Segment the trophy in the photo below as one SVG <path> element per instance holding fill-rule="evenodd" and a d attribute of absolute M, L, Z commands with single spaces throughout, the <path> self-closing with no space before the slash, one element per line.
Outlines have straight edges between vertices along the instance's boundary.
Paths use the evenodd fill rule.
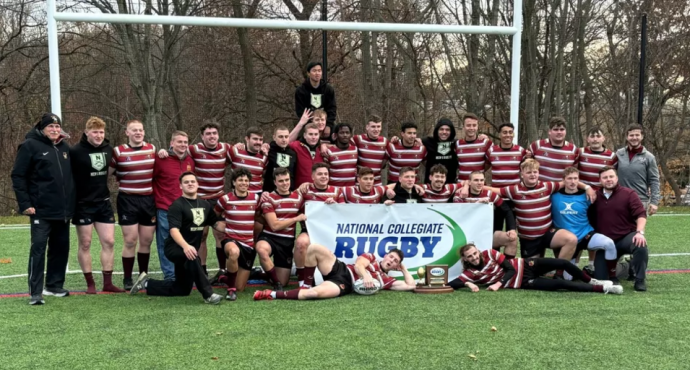
<path fill-rule="evenodd" d="M 451 293 L 454 291 L 452 287 L 448 286 L 448 265 L 428 265 L 419 268 L 417 272 L 418 277 L 417 286 L 414 291 L 415 293 L 428 294 L 434 294 Z"/>

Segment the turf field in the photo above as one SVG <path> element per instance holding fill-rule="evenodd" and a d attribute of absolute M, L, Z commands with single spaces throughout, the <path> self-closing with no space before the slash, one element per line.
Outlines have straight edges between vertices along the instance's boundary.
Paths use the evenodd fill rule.
<path fill-rule="evenodd" d="M 167 369 L 427 369 L 688 369 L 690 360 L 690 298 L 687 273 L 655 273 L 648 276 L 648 293 L 636 293 L 629 282 L 624 282 L 625 293 L 621 296 L 590 294 L 511 291 L 469 293 L 465 291 L 435 296 L 385 292 L 369 297 L 351 295 L 343 298 L 316 302 L 272 301 L 255 302 L 250 299 L 255 287 L 240 295 L 237 303 L 224 302 L 219 306 L 204 305 L 198 293 L 182 298 L 148 297 L 142 294 L 133 297 L 125 294 L 88 296 L 75 294 L 66 298 L 47 297 L 45 306 L 29 307 L 27 298 L 0 298 L 2 369 L 104 369 L 108 368 Z M 655 217 L 650 218 L 647 229 L 652 255 L 649 266 L 651 270 L 690 269 L 689 216 Z M 0 295 L 28 292 L 26 277 L 5 278 L 26 273 L 29 243 L 29 229 L 5 225 L 0 227 L 0 259 L 11 258 L 11 263 L 0 264 Z M 85 286 L 76 257 L 76 238 L 73 234 L 68 276 L 65 288 L 83 292 Z M 100 269 L 97 246 L 92 252 L 95 272 Z M 215 268 L 215 254 L 209 254 L 209 266 Z M 116 245 L 122 246 L 121 237 L 116 228 Z M 157 257 L 152 255 L 152 270 L 157 268 Z M 122 269 L 116 256 L 116 272 Z M 115 276 L 116 284 L 121 285 L 121 276 Z"/>

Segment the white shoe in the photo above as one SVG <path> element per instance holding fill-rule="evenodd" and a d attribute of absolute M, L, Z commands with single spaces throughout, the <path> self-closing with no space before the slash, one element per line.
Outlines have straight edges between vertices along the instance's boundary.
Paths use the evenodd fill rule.
<path fill-rule="evenodd" d="M 613 285 L 613 283 L 609 281 L 612 284 L 608 285 L 604 285 L 603 289 L 605 294 L 617 294 L 619 295 L 623 293 L 623 287 L 620 285 Z"/>
<path fill-rule="evenodd" d="M 591 279 L 589 283 L 591 285 L 597 285 L 604 286 L 608 285 L 613 284 L 613 282 L 608 280 L 599 280 L 592 278 Z"/>
<path fill-rule="evenodd" d="M 221 295 L 217 294 L 214 293 L 208 298 L 204 300 L 205 302 L 206 303 L 215 305 L 219 304 L 222 300 L 223 298 Z"/>

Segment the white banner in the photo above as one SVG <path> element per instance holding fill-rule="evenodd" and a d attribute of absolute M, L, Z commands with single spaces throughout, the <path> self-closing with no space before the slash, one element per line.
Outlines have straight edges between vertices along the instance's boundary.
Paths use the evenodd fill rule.
<path fill-rule="evenodd" d="M 389 250 L 396 248 L 403 251 L 405 258 L 403 263 L 414 276 L 419 267 L 431 264 L 443 264 L 449 266 L 449 279 L 454 279 L 462 272 L 462 266 L 458 252 L 460 247 L 472 241 L 481 251 L 492 248 L 493 228 L 493 204 L 398 204 L 387 206 L 380 204 L 373 205 L 361 204 L 334 204 L 330 205 L 320 202 L 308 202 L 306 206 L 307 226 L 311 242 L 323 245 L 330 249 L 338 259 L 346 263 L 354 263 L 358 255 L 371 252 L 381 259 Z M 392 276 L 401 276 L 396 271 Z"/>

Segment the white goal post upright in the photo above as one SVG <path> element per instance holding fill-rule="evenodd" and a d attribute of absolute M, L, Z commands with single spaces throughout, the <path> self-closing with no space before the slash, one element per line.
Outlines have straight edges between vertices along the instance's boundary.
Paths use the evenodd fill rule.
<path fill-rule="evenodd" d="M 61 108 L 57 22 L 119 23 L 128 24 L 154 24 L 220 27 L 278 29 L 294 29 L 340 31 L 361 31 L 416 33 L 447 33 L 512 35 L 510 110 L 510 120 L 515 126 L 514 143 L 518 140 L 521 44 L 522 18 L 522 0 L 513 0 L 514 17 L 512 27 L 504 26 L 482 26 L 388 23 L 342 22 L 281 20 L 177 16 L 89 13 L 75 13 L 57 12 L 56 0 L 47 0 L 47 14 L 51 103 L 52 112 L 62 117 Z"/>

